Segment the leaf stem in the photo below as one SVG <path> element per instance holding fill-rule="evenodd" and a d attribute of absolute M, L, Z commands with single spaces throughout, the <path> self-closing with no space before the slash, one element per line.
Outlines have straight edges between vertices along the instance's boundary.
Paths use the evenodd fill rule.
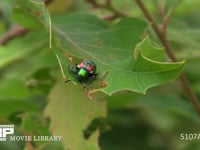
<path fill-rule="evenodd" d="M 173 62 L 177 61 L 177 60 L 171 48 L 167 39 L 166 32 L 166 28 L 160 28 L 158 24 L 157 23 L 154 18 L 148 10 L 142 0 L 135 0 L 137 4 L 140 8 L 144 15 L 151 24 L 152 27 L 160 40 L 162 44 L 165 48 L 165 50 L 168 56 Z M 183 74 L 179 77 L 181 84 L 182 88 L 184 91 L 186 95 L 191 102 L 197 113 L 200 115 L 200 105 L 197 97 L 193 91 L 190 84 L 186 78 L 184 74 Z"/>
<path fill-rule="evenodd" d="M 111 18 L 110 16 L 111 20 L 113 17 L 113 19 L 119 17 L 125 17 L 129 16 L 127 15 L 122 12 L 117 10 L 112 4 L 111 0 L 105 0 L 105 3 L 100 3 L 96 0 L 84 0 L 87 2 L 93 5 L 94 8 L 101 8 L 111 11 L 113 14 Z"/>

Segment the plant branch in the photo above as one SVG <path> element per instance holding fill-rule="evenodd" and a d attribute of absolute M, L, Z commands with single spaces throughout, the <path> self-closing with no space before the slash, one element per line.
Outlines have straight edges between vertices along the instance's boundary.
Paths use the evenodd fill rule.
<path fill-rule="evenodd" d="M 4 33 L 4 34 L 0 39 L 0 45 L 4 45 L 12 39 L 16 37 L 22 36 L 28 32 L 28 30 L 19 25 L 13 25 L 8 31 Z"/>
<path fill-rule="evenodd" d="M 162 29 L 166 35 L 167 25 L 168 27 L 169 18 L 171 17 L 172 13 L 180 1 L 181 0 L 176 0 L 172 6 L 171 5 L 171 9 L 170 7 L 168 11 L 166 14 L 163 19 L 162 28 Z"/>
<path fill-rule="evenodd" d="M 17 24 L 13 24 L 15 25 L 12 25 L 10 29 L 8 29 L 0 39 L 0 45 L 5 45 L 11 40 L 17 37 L 24 36 L 27 32 L 28 34 L 29 30 L 24 28 L 23 26 Z M 53 0 L 42 0 L 45 4 L 46 5 L 50 4 L 52 1 Z"/>
<path fill-rule="evenodd" d="M 159 26 L 152 15 L 151 14 L 147 9 L 145 5 L 142 0 L 135 0 L 137 4 L 140 8 L 149 22 L 151 23 L 152 27 L 160 40 L 165 49 L 166 52 L 168 56 L 173 62 L 177 61 L 177 60 L 171 48 L 167 39 L 166 32 L 166 28 L 160 28 Z M 184 74 L 182 74 L 179 79 L 180 79 L 181 85 L 186 95 L 193 105 L 193 106 L 198 114 L 200 115 L 200 105 L 196 95 L 195 94 L 192 89 L 190 85 L 190 84 L 186 78 Z"/>

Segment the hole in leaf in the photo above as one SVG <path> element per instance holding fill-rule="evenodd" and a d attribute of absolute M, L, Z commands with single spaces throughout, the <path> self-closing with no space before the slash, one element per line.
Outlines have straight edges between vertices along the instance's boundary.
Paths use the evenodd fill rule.
<path fill-rule="evenodd" d="M 106 118 L 100 117 L 95 119 L 94 119 L 84 132 L 83 134 L 85 139 L 88 139 L 92 134 L 94 132 L 98 129 L 101 131 L 99 132 L 104 132 L 110 130 L 111 127 L 110 126 L 105 119 Z"/>

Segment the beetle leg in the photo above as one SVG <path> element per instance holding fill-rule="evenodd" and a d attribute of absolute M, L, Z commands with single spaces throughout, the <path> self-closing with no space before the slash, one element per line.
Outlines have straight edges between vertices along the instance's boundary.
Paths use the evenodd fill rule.
<path fill-rule="evenodd" d="M 84 84 L 83 88 L 87 88 L 88 89 L 89 84 L 90 84 L 97 78 L 98 74 L 96 73 L 97 74 L 92 75 L 86 84 Z"/>
<path fill-rule="evenodd" d="M 67 67 L 69 71 L 69 73 L 71 73 L 76 74 L 77 70 L 76 67 L 72 67 L 68 64 L 67 63 Z M 63 82 L 65 83 L 67 83 L 73 80 L 67 80 L 65 81 Z"/>
<path fill-rule="evenodd" d="M 67 65 L 68 69 L 70 73 L 72 73 L 76 74 L 77 73 L 77 69 L 75 67 L 71 67 L 68 63 Z"/>

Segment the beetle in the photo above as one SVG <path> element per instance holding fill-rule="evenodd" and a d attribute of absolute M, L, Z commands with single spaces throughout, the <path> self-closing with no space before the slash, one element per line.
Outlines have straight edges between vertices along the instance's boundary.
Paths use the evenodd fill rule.
<path fill-rule="evenodd" d="M 70 67 L 68 64 L 68 67 L 69 71 L 74 74 L 77 80 L 81 83 L 86 83 L 86 87 L 93 81 L 97 78 L 98 74 L 99 73 L 96 73 L 97 68 L 95 63 L 92 61 L 88 59 L 86 60 L 84 60 L 80 62 L 81 63 L 75 65 L 74 67 Z M 64 81 L 67 82 L 71 80 L 66 80 L 68 81 Z"/>

